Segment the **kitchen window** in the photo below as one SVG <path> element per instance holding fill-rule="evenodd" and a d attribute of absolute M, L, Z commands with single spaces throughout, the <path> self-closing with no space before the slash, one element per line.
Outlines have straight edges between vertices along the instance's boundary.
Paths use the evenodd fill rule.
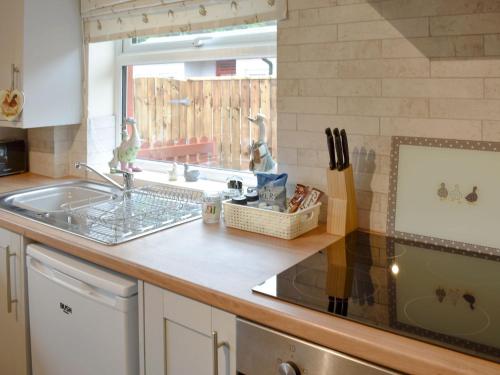
<path fill-rule="evenodd" d="M 203 168 L 248 172 L 250 159 L 250 145 L 259 139 L 259 126 L 247 119 L 261 113 L 266 117 L 265 138 L 271 155 L 276 161 L 277 137 L 276 100 L 277 94 L 276 21 L 258 24 L 235 26 L 226 28 L 148 37 L 132 38 L 122 41 L 117 59 L 121 74 L 120 96 L 122 117 L 132 117 L 136 120 L 142 143 L 138 156 L 138 164 L 146 169 L 165 170 L 165 163 L 185 163 Z"/>

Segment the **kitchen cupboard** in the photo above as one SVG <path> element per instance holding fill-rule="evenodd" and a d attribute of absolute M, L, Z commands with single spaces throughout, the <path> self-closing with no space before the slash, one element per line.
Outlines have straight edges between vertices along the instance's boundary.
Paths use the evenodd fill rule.
<path fill-rule="evenodd" d="M 208 375 L 236 375 L 236 316 L 226 312 L 143 282 L 142 294 L 143 302 L 142 313 L 143 349 L 144 359 L 142 371 L 147 375 L 183 375 L 187 374 Z"/>
<path fill-rule="evenodd" d="M 13 82 L 15 88 L 25 93 L 24 111 L 16 121 L 9 122 L 0 117 L 0 126 L 27 128 L 47 126 L 80 124 L 82 115 L 82 39 L 80 9 L 80 0 L 17 0 L 13 1 L 0 1 L 0 89 L 10 89 Z"/>
<path fill-rule="evenodd" d="M 30 373 L 28 346 L 27 313 L 25 284 L 25 258 L 24 249 L 26 244 L 24 238 L 18 234 L 13 233 L 0 227 L 0 342 L 0 373 L 12 375 L 25 375 Z"/>

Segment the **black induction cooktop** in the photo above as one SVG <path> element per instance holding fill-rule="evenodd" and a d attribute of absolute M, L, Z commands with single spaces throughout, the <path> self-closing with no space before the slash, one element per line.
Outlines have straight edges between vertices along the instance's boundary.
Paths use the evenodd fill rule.
<path fill-rule="evenodd" d="M 500 257 L 437 246 L 360 232 L 355 232 L 255 287 L 254 291 L 326 313 L 477 356 L 500 363 Z"/>

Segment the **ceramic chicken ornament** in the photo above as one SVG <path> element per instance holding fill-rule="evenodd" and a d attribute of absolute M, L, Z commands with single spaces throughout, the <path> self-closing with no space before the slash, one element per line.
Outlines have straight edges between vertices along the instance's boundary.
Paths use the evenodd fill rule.
<path fill-rule="evenodd" d="M 12 121 L 16 120 L 21 113 L 24 105 L 24 97 L 23 93 L 18 90 L 0 90 L 0 117 L 2 117 L 8 121 Z"/>
<path fill-rule="evenodd" d="M 249 117 L 248 118 L 250 121 L 258 125 L 259 129 L 259 138 L 257 142 L 252 142 L 250 149 L 250 161 L 249 170 L 256 172 L 270 172 L 275 168 L 276 164 L 271 155 L 267 144 L 265 141 L 265 122 L 266 118 L 262 113 L 258 113 L 255 118 Z"/>
<path fill-rule="evenodd" d="M 23 109 L 25 100 L 24 94 L 22 91 L 15 89 L 15 76 L 19 73 L 19 69 L 14 65 L 12 65 L 12 73 L 11 71 L 12 79 L 11 88 L 6 90 L 0 90 L 0 119 L 4 119 L 8 121 L 13 121 L 17 119 L 21 113 Z"/>
<path fill-rule="evenodd" d="M 125 125 L 131 125 L 132 127 L 132 132 L 129 138 L 127 128 L 126 126 L 125 126 L 122 135 L 122 143 L 118 147 L 113 150 L 113 159 L 108 163 L 111 170 L 112 169 L 116 169 L 119 162 L 121 170 L 131 172 L 139 172 L 143 170 L 138 167 L 134 166 L 137 154 L 141 146 L 141 142 L 135 119 L 131 118 L 127 118 L 125 121 Z"/>

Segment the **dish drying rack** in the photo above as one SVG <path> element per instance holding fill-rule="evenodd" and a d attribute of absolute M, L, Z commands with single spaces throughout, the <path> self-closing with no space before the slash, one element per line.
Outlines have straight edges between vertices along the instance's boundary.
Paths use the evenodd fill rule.
<path fill-rule="evenodd" d="M 68 220 L 74 232 L 106 244 L 117 244 L 160 230 L 164 229 L 197 219 L 201 217 L 201 204 L 203 196 L 202 192 L 179 188 L 163 186 L 148 186 L 131 190 L 114 199 L 73 209 L 68 212 Z"/>

